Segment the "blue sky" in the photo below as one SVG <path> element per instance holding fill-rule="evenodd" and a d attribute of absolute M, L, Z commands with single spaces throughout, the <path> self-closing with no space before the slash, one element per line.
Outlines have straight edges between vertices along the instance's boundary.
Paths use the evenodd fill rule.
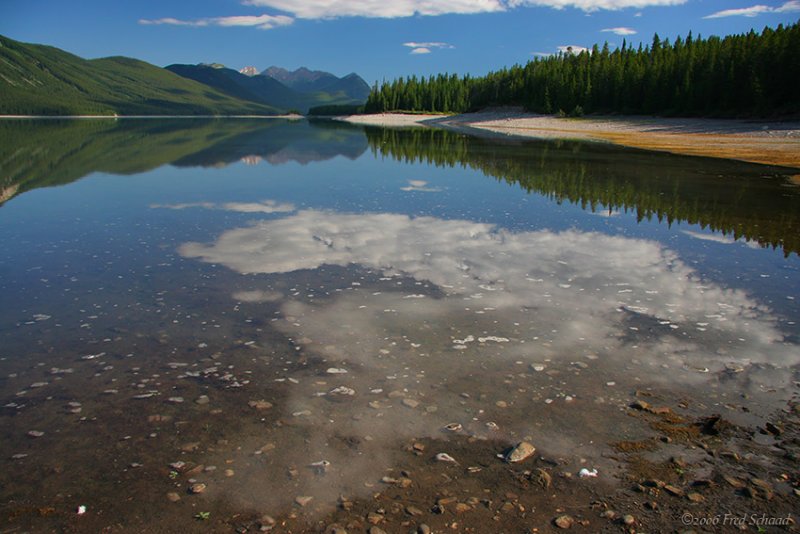
<path fill-rule="evenodd" d="M 606 41 L 613 47 L 625 40 L 649 43 L 654 32 L 671 39 L 690 30 L 696 35 L 726 35 L 800 20 L 800 0 L 301 0 L 140 0 L 136 1 L 82 0 L 0 0 L 0 34 L 22 41 L 53 45 L 89 59 L 122 54 L 162 66 L 174 63 L 218 62 L 235 69 L 252 65 L 262 70 L 273 64 L 292 69 L 303 66 L 342 75 L 356 71 L 369 82 L 410 74 L 425 75 L 442 72 L 479 74 L 532 59 L 535 55 L 558 52 L 560 46 L 586 47 Z"/>

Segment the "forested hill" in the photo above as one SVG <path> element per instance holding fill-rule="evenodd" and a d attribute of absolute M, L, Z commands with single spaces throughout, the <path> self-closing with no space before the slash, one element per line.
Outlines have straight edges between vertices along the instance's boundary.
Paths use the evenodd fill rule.
<path fill-rule="evenodd" d="M 222 115 L 227 114 L 277 114 L 277 108 L 258 102 L 246 101 L 142 61 L 121 57 L 86 60 L 54 47 L 22 43 L 0 35 L 0 114 L 47 115 L 89 114 L 93 115 L 136 114 Z"/>
<path fill-rule="evenodd" d="M 638 114 L 650 114 L 738 116 L 796 115 L 800 109 L 800 22 L 789 26 L 725 37 L 693 38 L 691 33 L 684 39 L 679 37 L 672 43 L 655 35 L 650 46 L 633 48 L 624 42 L 620 48 L 610 51 L 608 44 L 575 54 L 570 52 L 532 60 L 523 66 L 516 66 L 478 77 L 443 74 L 427 78 L 407 77 L 373 87 L 365 107 L 367 113 L 402 110 L 410 111 L 463 112 L 491 106 L 522 106 L 531 111 L 542 113 L 563 112 L 578 115 L 584 112 L 616 112 Z"/>

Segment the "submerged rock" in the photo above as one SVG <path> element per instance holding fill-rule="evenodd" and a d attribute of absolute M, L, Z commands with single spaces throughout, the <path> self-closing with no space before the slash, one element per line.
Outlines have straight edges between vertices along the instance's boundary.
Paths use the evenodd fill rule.
<path fill-rule="evenodd" d="M 313 496 L 297 496 L 295 499 L 295 503 L 302 507 L 306 506 L 313 500 Z"/>
<path fill-rule="evenodd" d="M 516 463 L 521 462 L 529 458 L 535 454 L 536 450 L 534 446 L 528 442 L 522 441 L 506 455 L 505 460 L 509 463 Z"/>
<path fill-rule="evenodd" d="M 568 529 L 572 527 L 574 523 L 574 519 L 568 515 L 562 515 L 555 518 L 553 522 L 558 528 L 563 529 Z"/>

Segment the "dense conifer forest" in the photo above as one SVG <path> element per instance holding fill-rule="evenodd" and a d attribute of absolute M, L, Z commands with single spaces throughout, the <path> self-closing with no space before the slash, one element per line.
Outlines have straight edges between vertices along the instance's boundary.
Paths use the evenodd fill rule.
<path fill-rule="evenodd" d="M 591 212 L 610 212 L 621 211 L 635 213 L 638 221 L 653 220 L 670 224 L 696 224 L 736 239 L 742 239 L 783 251 L 784 255 L 800 254 L 800 196 L 792 189 L 777 197 L 768 185 L 785 180 L 785 170 L 765 167 L 741 162 L 718 160 L 713 162 L 713 172 L 703 169 L 696 158 L 646 152 L 577 141 L 509 140 L 483 139 L 435 128 L 388 128 L 366 127 L 365 132 L 373 154 L 406 162 L 422 162 L 441 167 L 468 167 L 559 203 L 571 203 Z M 739 174 L 744 167 L 762 174 L 758 181 Z M 659 170 L 656 175 L 651 172 L 656 164 Z"/>
<path fill-rule="evenodd" d="M 800 23 L 725 37 L 694 38 L 691 33 L 685 38 L 678 37 L 672 42 L 655 35 L 650 45 L 633 48 L 625 42 L 612 52 L 607 44 L 577 53 L 570 51 L 532 60 L 523 66 L 518 65 L 478 77 L 444 74 L 423 78 L 412 76 L 373 86 L 364 109 L 368 113 L 391 111 L 465 112 L 491 106 L 521 106 L 533 112 L 579 115 L 591 112 L 608 112 L 696 116 L 791 115 L 800 111 Z"/>

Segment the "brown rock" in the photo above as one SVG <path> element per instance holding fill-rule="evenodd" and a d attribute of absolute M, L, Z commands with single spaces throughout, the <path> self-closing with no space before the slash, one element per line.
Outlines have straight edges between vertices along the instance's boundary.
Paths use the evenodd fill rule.
<path fill-rule="evenodd" d="M 688 500 L 689 500 L 694 503 L 701 503 L 705 501 L 705 498 L 700 494 L 696 492 L 692 492 L 688 494 L 687 495 Z"/>
<path fill-rule="evenodd" d="M 196 483 L 191 485 L 189 489 L 190 493 L 195 494 L 199 494 L 204 493 L 207 487 L 206 484 L 202 483 Z"/>
<path fill-rule="evenodd" d="M 181 500 L 181 499 L 180 495 L 176 492 L 168 492 L 166 495 L 167 499 L 171 502 L 177 502 Z"/>
<path fill-rule="evenodd" d="M 569 529 L 574 525 L 574 520 L 571 516 L 567 515 L 560 515 L 553 520 L 553 522 L 558 528 L 563 529 Z"/>
<path fill-rule="evenodd" d="M 384 517 L 383 515 L 373 512 L 369 512 L 371 513 L 368 513 L 366 518 L 367 522 L 373 525 L 376 525 L 383 521 Z"/>
<path fill-rule="evenodd" d="M 681 489 L 675 486 L 669 484 L 665 484 L 663 488 L 665 491 L 674 496 L 681 497 L 684 495 L 684 491 Z"/>
<path fill-rule="evenodd" d="M 313 497 L 311 496 L 297 496 L 295 499 L 295 503 L 300 506 L 303 507 L 307 506 L 313 499 Z"/>
<path fill-rule="evenodd" d="M 248 406 L 254 409 L 259 410 L 264 410 L 272 408 L 273 404 L 265 400 L 261 399 L 262 400 L 254 400 L 248 402 Z"/>
<path fill-rule="evenodd" d="M 745 487 L 746 485 L 744 482 L 734 477 L 726 475 L 723 475 L 723 478 L 728 484 L 737 489 L 741 489 Z"/>
<path fill-rule="evenodd" d="M 534 455 L 536 451 L 535 447 L 529 443 L 525 441 L 521 442 L 508 453 L 505 458 L 508 463 L 516 463 L 524 461 Z"/>
<path fill-rule="evenodd" d="M 414 506 L 410 505 L 405 507 L 405 512 L 410 515 L 413 516 L 419 516 L 423 515 L 423 511 L 416 507 Z"/>

